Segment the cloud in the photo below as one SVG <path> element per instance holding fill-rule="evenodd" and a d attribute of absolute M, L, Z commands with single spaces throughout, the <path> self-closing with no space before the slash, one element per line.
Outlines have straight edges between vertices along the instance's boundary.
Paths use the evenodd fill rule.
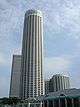
<path fill-rule="evenodd" d="M 45 74 L 45 78 L 48 79 L 46 78 L 51 78 L 52 75 L 53 77 L 53 75 L 58 73 L 59 75 L 59 73 L 65 75 L 69 76 L 69 71 L 68 73 L 71 62 L 70 60 L 64 57 L 46 57 L 44 62 Z"/>
<path fill-rule="evenodd" d="M 7 47 L 4 49 L 9 52 L 10 50 L 11 48 L 11 50 L 17 48 L 19 48 L 21 44 L 22 30 L 23 32 L 22 26 L 23 28 L 23 14 L 25 13 L 13 5 L 12 5 L 8 2 L 10 1 L 4 0 L 0 2 L 1 9 L 0 7 L 1 11 L 0 12 L 0 23 L 1 21 L 0 26 L 0 44 L 1 42 L 0 49 L 1 51 L 5 51 L 3 49 L 3 47 Z"/>
<path fill-rule="evenodd" d="M 6 54 L 0 53 L 0 66 L 8 66 L 10 64 L 9 61 L 5 55 Z"/>
<path fill-rule="evenodd" d="M 9 77 L 4 77 L 0 76 L 0 97 L 8 97 L 9 89 L 10 86 L 9 85 L 10 81 L 9 83 L 10 79 Z"/>

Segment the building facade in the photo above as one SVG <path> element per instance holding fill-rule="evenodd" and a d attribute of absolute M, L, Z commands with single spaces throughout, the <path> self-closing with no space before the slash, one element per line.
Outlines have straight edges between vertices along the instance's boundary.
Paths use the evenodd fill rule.
<path fill-rule="evenodd" d="M 23 36 L 22 49 L 22 56 L 21 73 L 21 87 L 20 96 L 25 99 L 26 98 L 34 97 L 39 96 L 44 94 L 44 90 L 43 75 L 43 17 L 41 11 L 37 10 L 28 10 L 25 15 L 24 26 Z"/>
<path fill-rule="evenodd" d="M 62 90 L 67 89 L 71 88 L 70 87 L 70 84 L 69 77 L 58 74 L 54 75 L 53 76 L 50 80 L 49 83 L 49 92 L 53 92 Z"/>
<path fill-rule="evenodd" d="M 20 75 L 21 61 L 21 55 L 13 55 L 12 67 L 11 76 L 10 90 L 9 97 L 19 97 L 20 81 Z"/>
<path fill-rule="evenodd" d="M 42 107 L 80 107 L 80 89 L 66 89 L 66 90 L 54 92 L 49 93 L 48 95 L 43 97 L 42 101 L 43 103 Z"/>
<path fill-rule="evenodd" d="M 48 94 L 49 92 L 49 80 L 45 80 L 45 94 Z"/>

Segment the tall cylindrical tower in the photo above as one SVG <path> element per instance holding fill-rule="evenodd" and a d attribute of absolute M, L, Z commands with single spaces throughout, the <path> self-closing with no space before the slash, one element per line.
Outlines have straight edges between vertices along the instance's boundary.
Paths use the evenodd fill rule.
<path fill-rule="evenodd" d="M 44 94 L 43 76 L 43 17 L 41 11 L 37 10 L 28 10 L 25 15 L 24 25 L 23 38 L 22 54 L 22 58 L 21 73 L 21 95 L 23 98 L 27 98 L 39 96 Z"/>

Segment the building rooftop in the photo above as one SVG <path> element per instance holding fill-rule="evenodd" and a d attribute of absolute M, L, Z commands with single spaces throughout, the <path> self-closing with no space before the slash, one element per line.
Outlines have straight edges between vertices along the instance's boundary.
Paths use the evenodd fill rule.
<path fill-rule="evenodd" d="M 52 92 L 48 93 L 48 94 L 43 96 L 42 98 L 41 96 L 41 100 L 47 100 L 51 99 L 64 98 L 64 97 L 69 98 L 80 97 L 80 89 L 73 88 L 71 89 L 66 89 L 62 91 Z"/>
<path fill-rule="evenodd" d="M 52 76 L 52 78 L 56 76 L 58 76 L 69 77 L 68 75 L 58 74 L 56 74 Z"/>
<path fill-rule="evenodd" d="M 25 15 L 27 16 L 32 15 L 34 15 L 32 14 L 37 15 L 42 17 L 42 12 L 39 10 L 32 9 L 25 12 L 27 13 Z"/>

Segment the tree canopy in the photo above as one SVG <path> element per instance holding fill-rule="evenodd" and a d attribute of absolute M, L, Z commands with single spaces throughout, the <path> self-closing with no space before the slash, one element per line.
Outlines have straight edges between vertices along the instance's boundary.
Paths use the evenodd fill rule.
<path fill-rule="evenodd" d="M 12 97 L 8 98 L 5 97 L 0 99 L 0 104 L 6 105 L 6 104 L 10 105 L 14 105 L 15 103 L 15 105 L 20 102 L 21 102 L 21 99 L 20 99 L 16 97 Z"/>

